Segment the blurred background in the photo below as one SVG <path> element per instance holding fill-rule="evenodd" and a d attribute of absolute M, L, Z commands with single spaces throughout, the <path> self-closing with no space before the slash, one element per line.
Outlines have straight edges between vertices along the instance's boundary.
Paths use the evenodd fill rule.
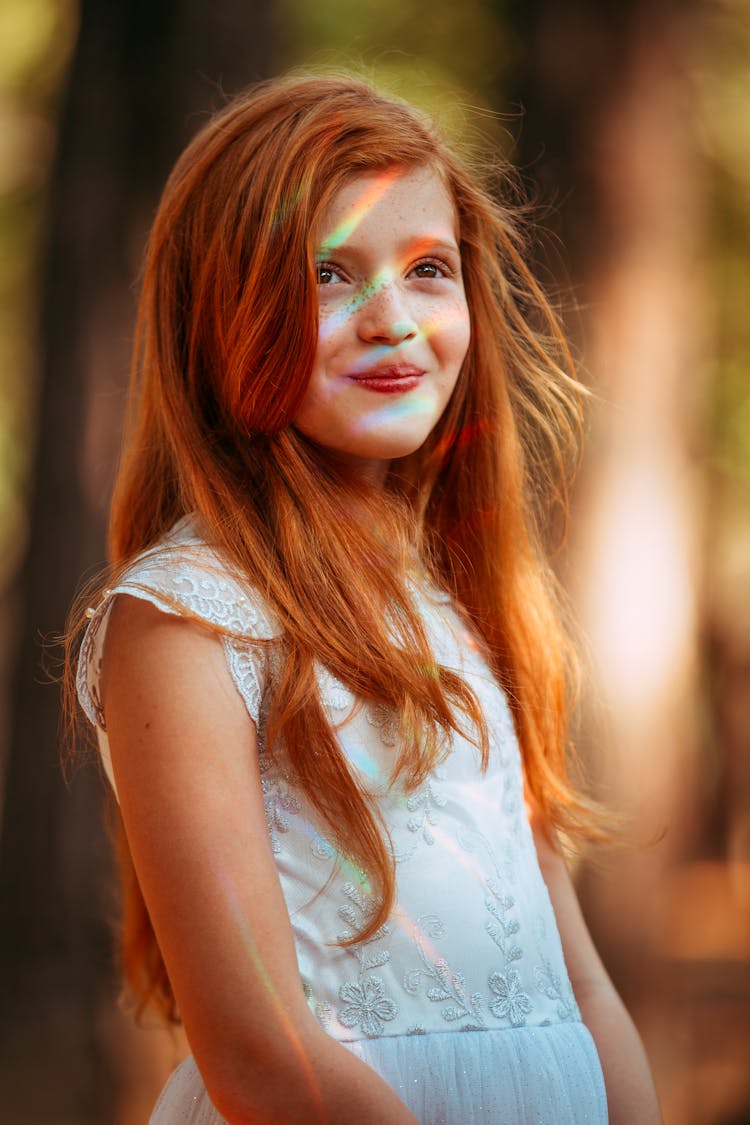
<path fill-rule="evenodd" d="M 235 0 L 0 0 L 0 914 L 0 1118 L 9 1125 L 141 1125 L 184 1044 L 156 1027 L 137 1030 L 118 1004 L 109 922 L 117 900 L 102 819 L 103 782 L 91 763 L 64 783 L 58 764 L 58 636 L 76 586 L 103 563 L 106 512 L 119 439 L 141 248 L 161 185 L 177 154 L 211 109 L 250 82 L 298 65 L 354 67 L 436 113 L 450 132 L 514 159 L 537 206 L 542 229 L 530 249 L 546 286 L 559 295 L 594 399 L 568 544 L 558 563 L 590 642 L 592 671 L 581 743 L 599 794 L 625 816 L 624 845 L 578 867 L 578 885 L 592 931 L 646 1041 L 668 1125 L 738 1125 L 750 1122 L 750 204 L 750 4 L 743 0 Z"/>

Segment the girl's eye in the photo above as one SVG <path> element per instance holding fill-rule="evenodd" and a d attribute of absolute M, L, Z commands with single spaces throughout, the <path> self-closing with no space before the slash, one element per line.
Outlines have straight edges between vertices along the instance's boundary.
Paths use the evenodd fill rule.
<path fill-rule="evenodd" d="M 425 261 L 416 264 L 411 271 L 415 276 L 421 279 L 433 279 L 449 276 L 449 271 L 446 266 L 439 262 L 435 261 Z"/>
<path fill-rule="evenodd" d="M 334 266 L 324 262 L 316 264 L 316 280 L 318 285 L 329 285 L 337 281 L 342 281 L 342 276 Z"/>

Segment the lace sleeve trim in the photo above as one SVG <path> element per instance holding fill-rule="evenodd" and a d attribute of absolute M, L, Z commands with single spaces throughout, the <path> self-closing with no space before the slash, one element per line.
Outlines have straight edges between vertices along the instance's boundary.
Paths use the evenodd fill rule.
<path fill-rule="evenodd" d="M 242 639 L 222 637 L 229 671 L 253 721 L 258 724 L 261 699 L 266 678 L 266 645 L 252 643 L 256 640 L 266 641 L 280 635 L 281 631 L 270 609 L 217 566 L 184 557 L 152 554 L 140 560 L 114 589 L 104 591 L 100 605 L 89 610 L 90 621 L 84 636 L 79 656 L 77 672 L 77 691 L 82 708 L 92 724 L 106 730 L 99 689 L 106 624 L 114 597 L 121 592 L 148 601 L 163 612 L 174 615 L 182 614 L 228 629 Z"/>

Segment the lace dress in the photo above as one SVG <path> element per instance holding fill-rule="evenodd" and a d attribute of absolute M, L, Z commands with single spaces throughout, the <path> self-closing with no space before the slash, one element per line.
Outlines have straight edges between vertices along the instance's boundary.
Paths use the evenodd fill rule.
<path fill-rule="evenodd" d="M 324 1030 L 382 1075 L 424 1125 L 578 1125 L 608 1121 L 604 1086 L 595 1044 L 581 1020 L 568 978 L 552 907 L 539 867 L 524 804 L 520 755 L 507 702 L 447 596 L 430 586 L 412 588 L 438 662 L 461 671 L 482 702 L 490 730 L 491 762 L 483 775 L 475 746 L 454 734 L 450 754 L 416 792 L 386 786 L 396 746 L 395 716 L 381 705 L 359 701 L 323 667 L 317 668 L 320 695 L 353 768 L 361 773 L 377 797 L 392 839 L 397 868 L 397 903 L 389 920 L 369 940 L 344 949 L 335 942 L 357 930 L 371 909 L 365 875 L 342 859 L 279 756 L 264 749 L 265 723 L 281 656 L 281 629 L 261 597 L 236 582 L 185 518 L 157 548 L 143 554 L 91 614 L 79 661 L 78 690 L 83 709 L 97 728 L 104 767 L 112 778 L 98 686 L 104 632 L 112 599 L 119 591 L 148 600 L 168 614 L 180 612 L 232 628 L 243 640 L 223 639 L 230 674 L 258 730 L 266 820 L 294 935 L 301 982 L 309 1006 Z M 219 1125 L 223 1120 L 210 1102 L 191 1055 L 172 1074 L 154 1110 L 150 1125 Z M 256 639 L 273 639 L 272 645 L 253 645 Z"/>

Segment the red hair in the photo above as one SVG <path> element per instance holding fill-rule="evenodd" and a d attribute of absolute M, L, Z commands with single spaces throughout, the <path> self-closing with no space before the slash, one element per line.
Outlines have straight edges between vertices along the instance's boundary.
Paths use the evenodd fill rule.
<path fill-rule="evenodd" d="M 592 827 L 591 808 L 567 780 L 566 751 L 573 662 L 540 532 L 552 506 L 566 507 L 565 481 L 580 429 L 580 391 L 557 320 L 526 267 L 510 214 L 477 185 L 429 121 L 412 108 L 352 78 L 294 77 L 264 83 L 231 103 L 202 129 L 179 160 L 167 184 L 149 241 L 139 315 L 125 448 L 111 507 L 108 582 L 186 513 L 196 513 L 222 555 L 266 598 L 284 625 L 286 662 L 268 724 L 269 753 L 282 739 L 291 767 L 344 852 L 369 874 L 377 908 L 358 938 L 375 932 L 392 908 L 394 865 L 376 808 L 347 763 L 317 695 L 313 661 L 318 660 L 358 695 L 391 705 L 401 717 L 401 749 L 393 770 L 409 788 L 419 784 L 447 748 L 450 728 L 472 731 L 486 766 L 487 730 L 476 697 L 459 676 L 437 665 L 402 580 L 415 550 L 436 582 L 451 592 L 470 619 L 512 707 L 530 793 L 552 824 Z M 313 237 L 323 209 L 345 182 L 363 172 L 432 167 L 455 203 L 472 333 L 469 351 L 448 408 L 423 448 L 393 464 L 380 496 L 344 478 L 327 457 L 292 426 L 311 371 L 318 336 Z M 141 1007 L 150 1001 L 174 1019 L 171 990 L 123 837 L 124 967 Z"/>

